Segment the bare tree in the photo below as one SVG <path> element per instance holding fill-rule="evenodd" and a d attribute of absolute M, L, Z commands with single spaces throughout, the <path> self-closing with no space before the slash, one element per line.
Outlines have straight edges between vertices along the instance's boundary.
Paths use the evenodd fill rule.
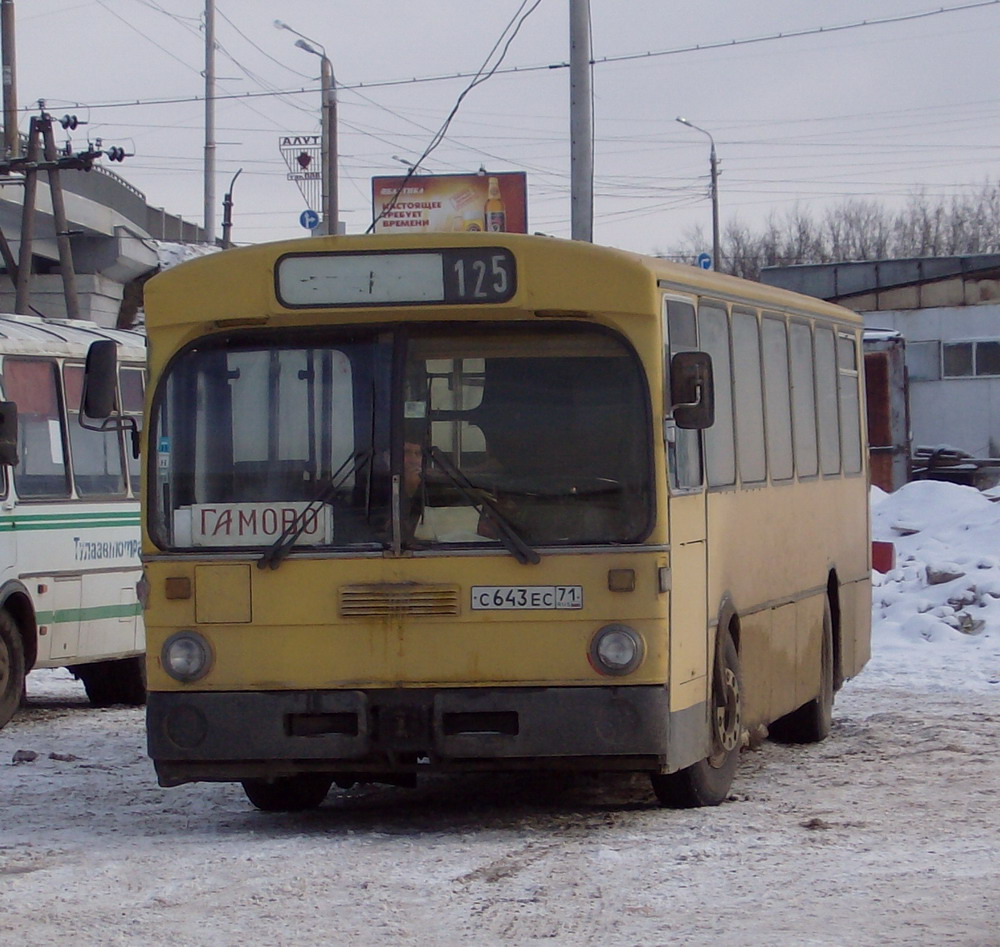
<path fill-rule="evenodd" d="M 829 209 L 818 220 L 798 204 L 783 216 L 772 213 L 758 231 L 734 218 L 727 222 L 722 234 L 721 257 L 726 272 L 756 280 L 764 266 L 1000 252 L 1000 184 L 987 183 L 949 199 L 932 200 L 923 192 L 914 193 L 900 211 L 892 212 L 878 201 L 850 198 Z M 663 256 L 692 262 L 707 244 L 703 229 L 699 227 L 686 232 L 681 244 Z"/>

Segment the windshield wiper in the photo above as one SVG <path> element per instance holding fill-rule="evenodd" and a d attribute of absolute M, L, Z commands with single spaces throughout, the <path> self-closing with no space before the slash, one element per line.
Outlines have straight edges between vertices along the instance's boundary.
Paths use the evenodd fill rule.
<path fill-rule="evenodd" d="M 468 479 L 460 469 L 456 467 L 438 447 L 432 446 L 428 451 L 432 459 L 451 480 L 467 500 L 492 522 L 496 528 L 501 541 L 520 564 L 536 564 L 540 562 L 540 556 L 516 531 L 488 496 L 480 492 L 478 496 L 473 492 L 477 489 Z"/>
<path fill-rule="evenodd" d="M 326 502 L 333 498 L 349 477 L 372 459 L 373 450 L 357 451 L 348 456 L 341 465 L 322 486 L 303 511 L 292 520 L 270 547 L 268 547 L 257 562 L 258 569 L 277 568 L 297 542 L 309 521 Z"/>

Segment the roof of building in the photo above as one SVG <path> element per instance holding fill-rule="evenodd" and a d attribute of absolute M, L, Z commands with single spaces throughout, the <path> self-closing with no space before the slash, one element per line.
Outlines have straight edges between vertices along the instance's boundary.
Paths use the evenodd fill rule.
<path fill-rule="evenodd" d="M 1000 278 L 1000 254 L 973 254 L 953 256 L 766 267 L 761 270 L 760 282 L 832 301 L 843 300 L 847 297 L 960 277 Z"/>

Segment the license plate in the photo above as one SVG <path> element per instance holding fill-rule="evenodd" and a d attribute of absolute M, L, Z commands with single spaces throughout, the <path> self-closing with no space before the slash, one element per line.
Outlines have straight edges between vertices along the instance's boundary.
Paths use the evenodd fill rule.
<path fill-rule="evenodd" d="M 583 605 L 583 595 L 582 586 L 479 586 L 471 588 L 471 609 L 476 610 L 538 610 L 581 609 Z"/>

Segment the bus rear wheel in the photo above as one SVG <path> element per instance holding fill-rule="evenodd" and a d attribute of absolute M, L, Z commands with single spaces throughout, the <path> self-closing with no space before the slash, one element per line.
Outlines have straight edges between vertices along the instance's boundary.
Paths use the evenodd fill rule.
<path fill-rule="evenodd" d="M 0 728 L 7 724 L 17 710 L 22 700 L 25 687 L 26 668 L 23 643 L 17 627 L 7 610 L 0 609 Z"/>
<path fill-rule="evenodd" d="M 830 604 L 827 598 L 824 607 L 821 648 L 819 692 L 817 697 L 776 721 L 769 726 L 769 737 L 777 742 L 788 743 L 814 743 L 823 741 L 831 732 L 835 687 L 833 636 Z"/>
<path fill-rule="evenodd" d="M 318 807 L 326 797 L 333 782 L 332 777 L 321 774 L 309 774 L 281 777 L 272 780 L 258 779 L 243 780 L 242 785 L 247 798 L 258 809 L 268 812 L 289 812 L 302 811 Z"/>
<path fill-rule="evenodd" d="M 661 806 L 676 808 L 690 808 L 721 804 L 728 796 L 739 761 L 743 740 L 742 711 L 742 677 L 738 653 L 729 630 L 725 630 L 721 648 L 721 662 L 713 681 L 711 715 L 712 752 L 708 757 L 686 768 L 670 774 L 651 774 L 652 787 Z"/>

